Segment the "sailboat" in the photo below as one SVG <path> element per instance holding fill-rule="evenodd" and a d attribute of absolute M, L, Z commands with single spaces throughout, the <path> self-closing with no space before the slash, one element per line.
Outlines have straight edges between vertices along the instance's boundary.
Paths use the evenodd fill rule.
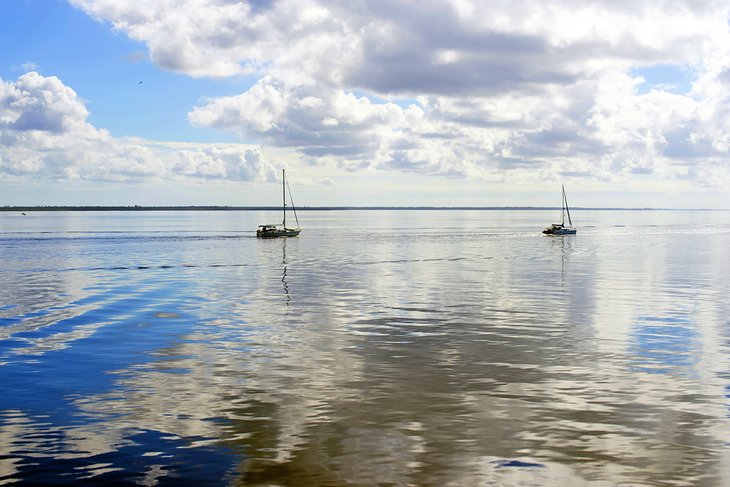
<path fill-rule="evenodd" d="M 259 225 L 256 233 L 257 237 L 262 238 L 294 237 L 299 235 L 301 231 L 291 195 L 291 191 L 289 190 L 291 205 L 295 218 L 297 224 L 297 228 L 288 228 L 286 225 L 286 213 L 287 211 L 286 196 L 288 185 L 286 181 L 285 170 L 282 168 L 283 213 L 283 224 L 271 224 Z"/>
<path fill-rule="evenodd" d="M 576 234 L 577 230 L 573 226 L 568 206 L 564 185 L 562 187 L 562 219 L 561 223 L 555 223 L 544 229 L 542 233 L 548 235 L 567 235 Z M 568 217 L 568 227 L 565 226 L 565 218 L 566 212 Z"/>

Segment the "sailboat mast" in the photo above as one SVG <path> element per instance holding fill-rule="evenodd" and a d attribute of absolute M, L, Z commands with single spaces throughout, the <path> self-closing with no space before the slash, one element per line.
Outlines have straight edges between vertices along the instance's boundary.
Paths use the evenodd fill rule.
<path fill-rule="evenodd" d="M 567 197 L 564 190 L 564 185 L 563 187 L 563 197 L 565 210 L 567 213 L 570 227 L 572 227 L 572 221 L 569 210 L 567 199 Z"/>
<path fill-rule="evenodd" d="M 285 173 L 285 169 L 282 169 L 282 184 L 283 206 L 283 226 L 286 227 L 286 192 Z"/>
<path fill-rule="evenodd" d="M 565 195 L 564 186 L 562 186 L 562 197 L 561 206 L 562 214 L 561 212 L 562 217 L 562 221 L 561 222 L 562 226 L 564 226 L 565 218 Z"/>

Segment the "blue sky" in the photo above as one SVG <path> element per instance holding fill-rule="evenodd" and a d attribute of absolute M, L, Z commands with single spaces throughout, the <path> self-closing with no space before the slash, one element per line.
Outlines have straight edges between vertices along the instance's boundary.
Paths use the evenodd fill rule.
<path fill-rule="evenodd" d="M 690 94 L 692 87 L 692 79 L 694 72 L 690 67 L 667 64 L 658 64 L 650 66 L 634 68 L 630 72 L 631 76 L 641 77 L 642 81 L 638 88 L 638 93 L 643 94 L 650 92 L 652 90 L 664 90 L 673 93 L 684 95 Z"/>
<path fill-rule="evenodd" d="M 2 52 L 1 77 L 6 80 L 12 80 L 29 70 L 26 65 L 45 75 L 57 76 L 76 91 L 89 107 L 89 122 L 96 126 L 106 128 L 115 136 L 135 136 L 163 140 L 202 142 L 241 141 L 224 132 L 191 127 L 186 118 L 187 111 L 205 96 L 215 97 L 237 94 L 247 89 L 255 80 L 243 78 L 229 79 L 196 79 L 159 69 L 145 57 L 145 44 L 130 39 L 122 33 L 113 31 L 108 25 L 95 20 L 63 0 L 20 0 L 4 3 L 0 24 L 0 41 L 3 46 L 14 46 Z"/>
<path fill-rule="evenodd" d="M 553 206 L 561 184 L 565 184 L 574 206 L 730 208 L 730 62 L 729 7 L 720 2 L 647 1 L 637 6 L 628 2 L 574 1 L 485 1 L 364 2 L 356 9 L 348 2 L 291 0 L 248 2 L 242 1 L 18 0 L 3 2 L 0 35 L 0 204 L 192 204 L 269 205 L 282 167 L 287 167 L 298 203 L 309 205 Z"/>

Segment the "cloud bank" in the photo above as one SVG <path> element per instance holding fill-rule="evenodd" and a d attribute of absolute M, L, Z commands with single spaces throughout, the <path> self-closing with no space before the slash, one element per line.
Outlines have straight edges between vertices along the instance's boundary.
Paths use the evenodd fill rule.
<path fill-rule="evenodd" d="M 13 82 L 0 81 L 0 175 L 43 179 L 117 181 L 187 180 L 272 181 L 275 177 L 274 168 L 264 159 L 259 146 L 228 145 L 163 144 L 132 138 L 114 138 L 107 131 L 96 128 L 87 122 L 88 112 L 83 102 L 73 90 L 56 77 L 45 77 L 35 72 L 28 72 Z"/>
<path fill-rule="evenodd" d="M 368 168 L 514 182 L 577 177 L 602 182 L 627 182 L 633 180 L 690 181 L 697 185 L 728 185 L 730 49 L 727 2 L 667 0 L 629 1 L 476 1 L 462 0 L 349 2 L 298 0 L 235 2 L 224 0 L 159 1 L 152 4 L 118 0 L 72 0 L 72 4 L 148 46 L 151 59 L 162 68 L 195 77 L 227 77 L 258 72 L 260 80 L 241 95 L 212 99 L 188 113 L 191 124 L 214 127 L 297 151 L 311 164 L 333 163 L 353 171 Z M 691 87 L 682 93 L 666 85 L 651 85 L 633 70 L 659 66 L 690 73 Z"/>
<path fill-rule="evenodd" d="M 147 45 L 150 56 L 160 67 L 194 77 L 225 77 L 257 73 L 259 81 L 239 95 L 211 99 L 188 112 L 191 124 L 224 130 L 299 154 L 309 165 L 334 165 L 353 172 L 369 169 L 521 184 L 570 179 L 609 185 L 671 182 L 699 187 L 727 187 L 730 182 L 728 156 L 730 149 L 730 59 L 729 10 L 725 2 L 648 1 L 637 5 L 627 2 L 471 2 L 464 0 L 413 3 L 409 1 L 347 3 L 286 0 L 275 2 L 235 2 L 216 0 L 159 1 L 149 5 L 119 0 L 71 0 L 77 7 Z M 263 158 L 260 146 L 175 144 L 116 137 L 88 123 L 88 109 L 72 89 L 57 78 L 32 71 L 13 81 L 0 80 L 0 173 L 8 176 L 107 181 L 173 180 L 270 181 L 276 177 L 273 167 Z M 687 83 L 650 82 L 641 74 L 657 69 L 683 76 Z"/>

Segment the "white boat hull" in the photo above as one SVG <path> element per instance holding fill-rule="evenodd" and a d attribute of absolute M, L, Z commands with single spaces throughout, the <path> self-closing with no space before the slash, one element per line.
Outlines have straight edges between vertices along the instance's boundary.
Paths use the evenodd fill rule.
<path fill-rule="evenodd" d="M 565 227 L 560 224 L 554 224 L 549 227 L 545 228 L 542 233 L 546 235 L 553 235 L 557 236 L 564 235 L 573 235 L 577 233 L 577 229 L 570 227 Z"/>

